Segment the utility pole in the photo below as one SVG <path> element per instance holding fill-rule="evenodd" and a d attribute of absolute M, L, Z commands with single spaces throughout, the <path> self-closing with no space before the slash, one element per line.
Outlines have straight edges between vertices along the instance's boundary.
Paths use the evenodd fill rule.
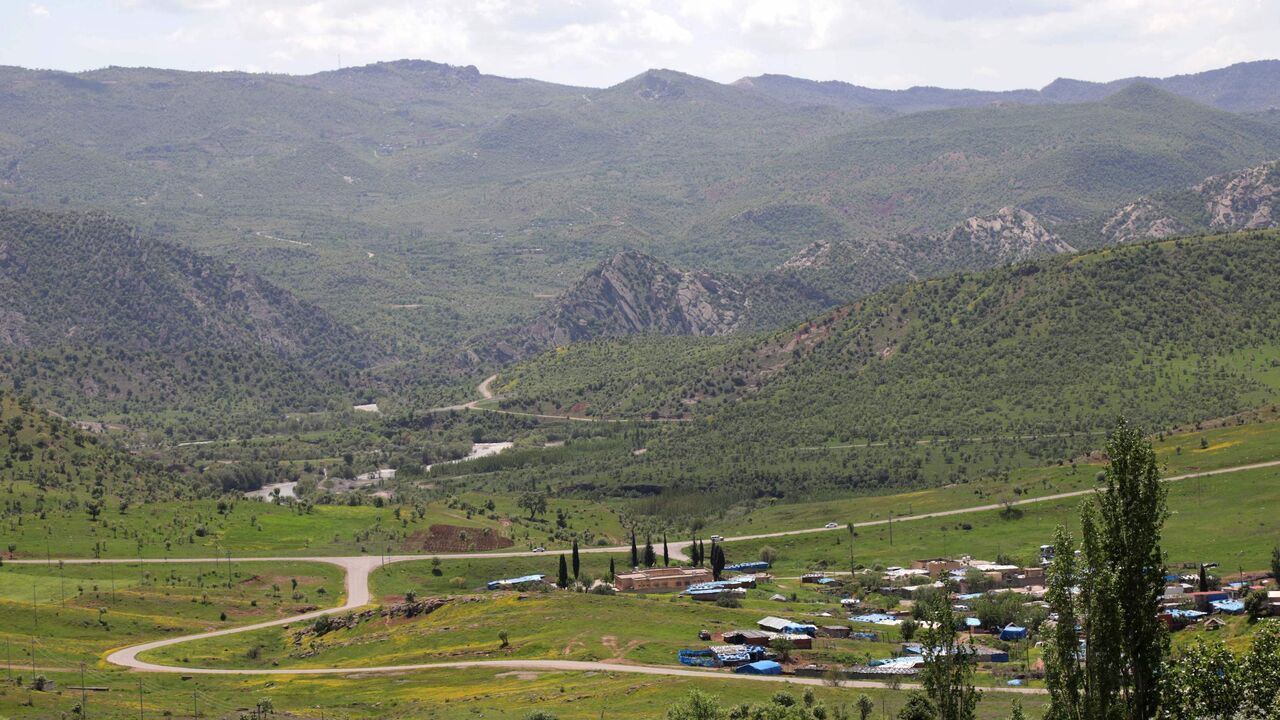
<path fill-rule="evenodd" d="M 114 578 L 114 563 L 108 563 L 110 575 L 111 589 L 112 599 L 113 605 L 116 601 L 116 588 Z"/>
<path fill-rule="evenodd" d="M 11 644 L 10 640 L 6 638 L 6 676 L 7 682 L 12 683 L 12 667 Z"/>
<path fill-rule="evenodd" d="M 139 720 L 144 720 L 143 691 L 143 685 L 140 678 L 138 681 L 139 713 Z"/>
<path fill-rule="evenodd" d="M 60 579 L 60 593 L 61 597 L 60 604 L 65 609 L 65 582 L 64 563 L 61 559 L 58 563 Z"/>
<path fill-rule="evenodd" d="M 85 665 L 82 661 L 80 664 L 81 690 L 81 702 L 80 706 L 81 710 L 81 718 L 87 719 L 88 715 L 87 710 L 87 693 L 85 685 Z"/>
<path fill-rule="evenodd" d="M 199 716 L 198 711 L 198 706 L 197 691 L 193 689 L 192 693 L 193 703 L 193 720 L 198 720 Z"/>
<path fill-rule="evenodd" d="M 889 535 L 889 540 L 891 547 L 893 544 L 893 534 L 892 527 L 893 515 L 890 511 L 888 523 Z"/>

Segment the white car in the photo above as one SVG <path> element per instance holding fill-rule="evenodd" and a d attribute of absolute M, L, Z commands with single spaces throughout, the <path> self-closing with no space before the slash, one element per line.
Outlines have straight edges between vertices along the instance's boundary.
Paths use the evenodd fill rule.
<path fill-rule="evenodd" d="M 531 551 L 537 553 L 546 552 L 546 549 L 543 547 L 536 547 Z"/>
<path fill-rule="evenodd" d="M 724 542 L 723 536 L 717 535 L 711 535 L 710 540 L 714 543 Z"/>
<path fill-rule="evenodd" d="M 838 523 L 832 522 L 830 522 L 825 525 L 826 530 L 827 529 L 834 529 L 838 527 L 839 527 Z"/>

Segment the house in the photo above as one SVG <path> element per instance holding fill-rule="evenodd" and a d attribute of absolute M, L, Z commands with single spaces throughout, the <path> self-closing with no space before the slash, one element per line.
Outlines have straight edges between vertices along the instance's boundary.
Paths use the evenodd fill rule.
<path fill-rule="evenodd" d="M 528 588 L 546 583 L 545 575 L 539 574 L 533 574 L 520 577 L 496 580 L 491 581 L 486 584 L 487 589 L 492 590 L 515 590 Z"/>
<path fill-rule="evenodd" d="M 825 625 L 818 628 L 818 634 L 820 637 L 843 638 L 849 637 L 850 633 L 850 628 L 846 626 Z"/>
<path fill-rule="evenodd" d="M 820 572 L 810 572 L 802 575 L 801 578 L 801 582 L 805 584 L 814 584 L 819 583 L 827 579 L 827 574 Z"/>
<path fill-rule="evenodd" d="M 722 638 L 724 642 L 736 645 L 744 645 L 760 647 L 767 647 L 775 635 L 772 633 L 753 630 L 734 630 L 722 634 Z"/>
<path fill-rule="evenodd" d="M 735 669 L 734 673 L 758 675 L 782 675 L 782 667 L 779 663 L 769 660 L 762 660 L 743 665 Z"/>
<path fill-rule="evenodd" d="M 1186 593 L 1187 601 L 1194 603 L 1195 609 L 1203 611 L 1210 611 L 1212 602 L 1230 600 L 1229 595 L 1223 591 L 1199 591 Z"/>
<path fill-rule="evenodd" d="M 1268 591 L 1267 596 L 1267 600 L 1271 615 L 1280 616 L 1280 591 Z"/>
<path fill-rule="evenodd" d="M 965 568 L 965 564 L 959 560 L 955 560 L 944 558 L 931 558 L 929 559 L 917 560 L 912 562 L 911 567 L 913 570 L 922 571 L 929 576 L 936 579 L 951 571 L 958 570 Z"/>
<path fill-rule="evenodd" d="M 1220 629 L 1226 625 L 1226 623 L 1219 619 L 1210 617 L 1204 624 L 1204 629 L 1207 631 L 1215 631 Z"/>
<path fill-rule="evenodd" d="M 793 624 L 790 620 L 783 618 L 772 616 L 768 616 L 758 621 L 757 626 L 762 630 L 777 633 L 781 633 L 785 631 L 787 627 Z"/>
<path fill-rule="evenodd" d="M 777 637 L 786 641 L 790 641 L 795 649 L 804 649 L 802 650 L 812 649 L 813 645 L 813 638 L 811 635 L 798 633 L 785 633 Z"/>
<path fill-rule="evenodd" d="M 615 586 L 621 591 L 685 590 L 692 585 L 712 582 L 714 580 L 711 570 L 703 568 L 664 567 L 660 568 L 641 569 L 617 574 L 615 578 Z"/>
<path fill-rule="evenodd" d="M 976 644 L 959 645 L 960 652 L 973 656 L 977 662 L 1004 663 L 1009 662 L 1009 655 L 1007 651 Z M 924 656 L 925 652 L 924 646 L 918 643 L 907 643 L 902 645 L 903 652 L 910 656 Z M 939 654 L 946 654 L 943 649 L 939 647 Z"/>

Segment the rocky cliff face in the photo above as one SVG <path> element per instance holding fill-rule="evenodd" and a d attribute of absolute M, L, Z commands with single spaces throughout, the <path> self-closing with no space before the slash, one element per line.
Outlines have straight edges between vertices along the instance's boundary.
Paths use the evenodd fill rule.
<path fill-rule="evenodd" d="M 1150 239 L 1157 239 L 1195 232 L 1219 232 L 1280 227 L 1280 162 L 1272 162 L 1241 171 L 1213 177 L 1183 191 L 1165 193 L 1145 198 L 1121 207 L 1102 222 L 1100 231 L 1105 243 L 1119 243 Z"/>
<path fill-rule="evenodd" d="M 958 257 L 973 255 L 987 258 L 993 264 L 1021 261 L 1039 255 L 1072 252 L 1076 249 L 1046 228 L 1029 212 L 1015 207 L 1005 207 L 990 215 L 969 218 L 956 226 L 941 238 L 941 246 L 947 255 Z"/>
<path fill-rule="evenodd" d="M 499 361 L 518 359 L 574 342 L 639 334 L 710 336 L 730 333 L 739 328 L 749 304 L 744 281 L 738 277 L 701 270 L 682 270 L 639 252 L 625 251 L 615 255 L 589 272 L 528 325 L 478 342 L 478 357 L 490 356 Z"/>
<path fill-rule="evenodd" d="M 1280 200 L 1280 162 L 1275 162 L 1245 170 L 1237 174 L 1212 178 L 1194 188 L 1205 200 L 1209 228 L 1215 230 L 1235 230 L 1273 228 L 1280 222 L 1280 208 L 1276 208 Z"/>

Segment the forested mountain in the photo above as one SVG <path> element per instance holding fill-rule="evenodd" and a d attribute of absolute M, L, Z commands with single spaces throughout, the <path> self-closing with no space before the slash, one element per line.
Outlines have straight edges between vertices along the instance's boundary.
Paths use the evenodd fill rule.
<path fill-rule="evenodd" d="M 773 328 L 899 283 L 966 270 L 979 270 L 1084 248 L 1197 233 L 1280 227 L 1280 161 L 1205 179 L 1191 188 L 1164 191 L 1134 201 L 1086 222 L 1046 226 L 1028 211 L 1009 206 L 987 216 L 969 218 L 935 235 L 903 235 L 882 239 L 847 239 L 815 242 L 767 273 L 740 275 L 676 269 L 664 261 L 633 251 L 621 252 L 585 275 L 529 324 L 475 338 L 470 344 L 470 362 L 519 360 L 575 342 L 633 335 L 699 336 L 708 337 Z"/>
<path fill-rule="evenodd" d="M 691 426 L 719 437 L 709 445 L 725 447 L 754 442 L 784 446 L 861 439 L 1092 431 L 1105 427 L 1122 413 L 1150 427 L 1221 415 L 1276 399 L 1276 349 L 1280 344 L 1280 286 L 1273 278 L 1280 261 L 1280 234 L 1267 231 L 1133 244 L 1081 254 L 1050 256 L 978 273 L 957 274 L 895 287 L 781 333 L 708 345 L 706 340 L 589 343 L 531 361 L 502 374 L 498 383 L 508 408 L 569 408 L 605 415 L 624 409 L 634 414 L 683 415 L 708 422 Z M 702 368 L 675 360 L 701 356 Z"/>
<path fill-rule="evenodd" d="M 1241 63 L 1220 69 L 1165 78 L 1132 77 L 1103 83 L 1060 78 L 1039 90 L 986 91 L 915 86 L 901 91 L 869 88 L 838 81 L 817 81 L 771 74 L 739 79 L 734 85 L 794 104 L 827 105 L 842 108 L 878 108 L 906 112 L 987 105 L 1000 103 L 1049 104 L 1073 103 L 1099 100 L 1137 83 L 1149 84 L 1204 104 L 1234 112 L 1263 111 L 1280 107 L 1280 60 L 1267 60 Z"/>
<path fill-rule="evenodd" d="M 899 115 L 895 110 L 804 106 L 668 70 L 651 70 L 608 89 L 581 88 L 485 75 L 473 67 L 403 60 L 306 76 L 110 68 L 77 74 L 0 68 L 0 203 L 34 207 L 97 208 L 246 268 L 368 332 L 400 354 L 456 354 L 468 337 L 531 322 L 544 310 L 542 298 L 563 292 L 592 267 L 628 247 L 691 269 L 748 275 L 765 273 L 813 243 L 937 235 L 961 220 L 1015 207 L 1034 214 L 1043 225 L 1082 221 L 1141 195 L 1271 159 L 1280 154 L 1280 125 L 1265 118 L 1232 114 L 1144 85 L 1133 85 L 1098 102 L 1051 106 L 1011 104 Z M 1198 80 L 1222 96 L 1234 91 L 1234 73 Z"/>
<path fill-rule="evenodd" d="M 277 412 L 328 407 L 353 393 L 360 371 L 381 356 L 352 329 L 249 272 L 141 234 L 127 224 L 100 214 L 0 210 L 0 297 L 5 298 L 0 318 L 0 376 L 13 388 L 63 412 L 126 413 L 132 410 L 202 412 L 222 412 L 249 407 Z"/>

